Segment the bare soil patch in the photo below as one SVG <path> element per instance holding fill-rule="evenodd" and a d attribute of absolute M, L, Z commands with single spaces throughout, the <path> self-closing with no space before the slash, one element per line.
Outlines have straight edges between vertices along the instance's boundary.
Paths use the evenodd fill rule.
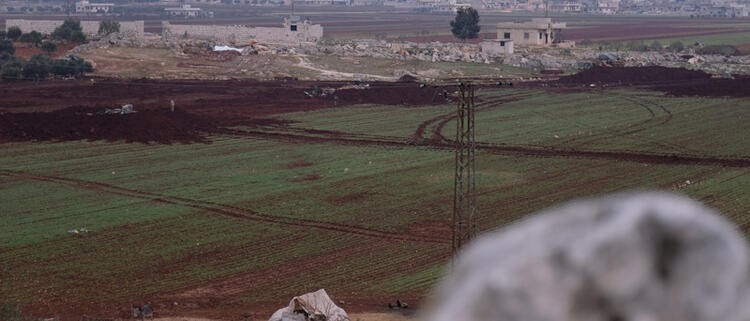
<path fill-rule="evenodd" d="M 8 140 L 54 140 L 58 141 L 75 140 L 102 140 L 111 141 L 124 140 L 128 142 L 155 143 L 182 143 L 207 142 L 202 135 L 215 131 L 216 128 L 212 121 L 178 110 L 172 112 L 165 109 L 152 109 L 129 114 L 100 114 L 103 109 L 81 108 L 73 107 L 51 112 L 13 113 L 0 114 L 0 138 Z"/>
<path fill-rule="evenodd" d="M 254 127 L 288 125 L 288 121 L 280 120 L 268 116 L 282 113 L 340 107 L 364 103 L 413 106 L 444 103 L 445 99 L 438 94 L 443 90 L 438 87 L 421 87 L 416 83 L 371 83 L 368 89 L 353 89 L 350 82 L 318 82 L 287 80 L 261 82 L 252 80 L 232 81 L 172 80 L 174 81 L 94 79 L 71 81 L 57 80 L 39 83 L 25 82 L 0 84 L 0 140 L 109 140 L 122 140 L 130 142 L 180 143 L 203 142 L 205 134 L 214 132 L 217 127 L 245 126 Z M 98 115 L 106 108 L 115 108 L 127 103 L 134 104 L 136 113 L 124 115 Z M 170 100 L 175 100 L 176 112 L 170 112 Z M 326 95 L 308 93 L 322 92 L 321 88 L 329 88 Z"/>

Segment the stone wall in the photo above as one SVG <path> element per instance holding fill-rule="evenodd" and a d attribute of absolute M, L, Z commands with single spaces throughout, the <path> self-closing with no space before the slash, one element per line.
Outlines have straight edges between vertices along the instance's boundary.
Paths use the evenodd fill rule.
<path fill-rule="evenodd" d="M 13 26 L 17 26 L 25 33 L 32 31 L 37 31 L 43 34 L 50 34 L 59 26 L 64 22 L 61 20 L 36 20 L 14 19 L 7 19 L 5 24 L 6 29 Z M 140 36 L 144 34 L 144 21 L 120 21 L 120 33 L 131 33 Z M 88 36 L 95 36 L 98 32 L 100 21 L 80 21 L 83 32 Z"/>
<path fill-rule="evenodd" d="M 316 42 L 322 38 L 323 34 L 323 27 L 317 24 L 299 23 L 297 31 L 292 31 L 287 27 L 259 27 L 237 26 L 201 25 L 193 25 L 171 24 L 168 22 L 162 22 L 162 27 L 164 38 L 186 37 L 212 40 L 242 44 L 257 41 L 269 43 L 287 43 Z"/>

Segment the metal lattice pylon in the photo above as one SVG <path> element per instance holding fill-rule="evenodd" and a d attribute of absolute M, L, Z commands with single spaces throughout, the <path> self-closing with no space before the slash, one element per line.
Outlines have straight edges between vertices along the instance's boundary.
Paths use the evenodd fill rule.
<path fill-rule="evenodd" d="M 475 126 L 474 87 L 469 84 L 459 84 L 456 124 L 455 158 L 454 202 L 453 219 L 453 232 L 452 249 L 454 254 L 476 234 L 476 180 L 475 153 L 476 149 L 475 138 Z"/>

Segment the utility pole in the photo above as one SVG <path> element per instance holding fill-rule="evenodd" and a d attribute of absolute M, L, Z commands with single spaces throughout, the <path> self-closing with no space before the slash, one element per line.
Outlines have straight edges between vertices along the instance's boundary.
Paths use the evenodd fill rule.
<path fill-rule="evenodd" d="M 453 211 L 453 228 L 452 251 L 454 255 L 476 235 L 476 177 L 475 154 L 476 149 L 475 138 L 475 120 L 474 89 L 473 85 L 460 83 L 459 88 L 459 94 L 457 106 L 455 152 L 454 206 Z"/>

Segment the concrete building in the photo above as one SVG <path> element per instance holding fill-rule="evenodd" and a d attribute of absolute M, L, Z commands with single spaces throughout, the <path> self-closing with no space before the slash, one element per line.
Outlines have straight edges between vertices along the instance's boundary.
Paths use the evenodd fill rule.
<path fill-rule="evenodd" d="M 90 3 L 89 1 L 83 0 L 85 1 L 75 2 L 75 9 L 76 13 L 109 13 L 114 6 L 114 3 Z"/>
<path fill-rule="evenodd" d="M 167 14 L 171 16 L 194 17 L 200 16 L 202 9 L 193 7 L 189 4 L 185 4 L 178 7 L 169 7 L 164 9 Z"/>
<path fill-rule="evenodd" d="M 494 39 L 490 40 L 486 40 L 480 43 L 481 52 L 490 57 L 493 57 L 503 55 L 513 54 L 514 50 L 513 41 L 510 39 Z"/>
<path fill-rule="evenodd" d="M 554 12 L 566 12 L 577 13 L 582 12 L 583 7 L 581 3 L 573 1 L 556 1 L 549 3 L 549 11 Z"/>
<path fill-rule="evenodd" d="M 562 30 L 566 28 L 566 23 L 553 23 L 551 18 L 533 18 L 530 22 L 512 23 L 497 23 L 497 39 L 511 39 L 515 45 L 524 46 L 538 46 L 547 47 L 556 43 L 557 36 Z"/>

